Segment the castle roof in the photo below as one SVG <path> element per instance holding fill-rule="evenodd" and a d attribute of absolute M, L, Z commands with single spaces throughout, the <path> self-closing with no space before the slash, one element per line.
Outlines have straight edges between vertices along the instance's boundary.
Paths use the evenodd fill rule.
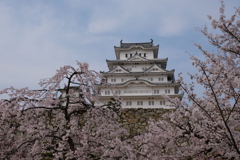
<path fill-rule="evenodd" d="M 115 83 L 113 87 L 125 87 L 132 83 L 135 84 L 139 84 L 141 82 L 149 86 L 153 87 L 160 86 L 167 87 L 171 86 L 172 87 L 176 87 L 178 89 L 180 84 L 175 82 L 163 83 L 165 82 L 159 83 L 155 83 L 157 82 L 153 83 L 152 82 L 142 79 L 136 79 L 138 78 L 130 80 L 129 80 L 125 82 L 116 84 Z M 99 88 L 104 88 L 106 87 L 101 84 L 95 84 L 95 85 L 101 87 Z"/>
<path fill-rule="evenodd" d="M 140 60 L 139 61 L 133 60 L 135 61 L 121 60 L 106 60 L 106 61 L 108 65 L 109 70 L 112 70 L 114 65 L 116 65 L 121 64 L 119 65 L 127 64 L 131 64 L 135 63 L 142 64 L 160 64 L 163 69 L 166 69 L 168 58 L 162 59 L 154 58 L 156 59 L 145 59 L 144 61 Z"/>
<path fill-rule="evenodd" d="M 146 74 L 147 75 L 173 75 L 175 70 L 173 69 L 174 70 L 167 71 L 167 70 L 164 72 L 147 72 L 149 71 L 141 72 L 129 72 L 129 71 L 126 73 L 117 73 L 109 71 L 107 72 L 103 72 L 101 71 L 100 73 L 105 76 L 111 75 L 118 76 L 128 75 L 131 76 L 136 76 L 140 75 L 142 76 Z"/>

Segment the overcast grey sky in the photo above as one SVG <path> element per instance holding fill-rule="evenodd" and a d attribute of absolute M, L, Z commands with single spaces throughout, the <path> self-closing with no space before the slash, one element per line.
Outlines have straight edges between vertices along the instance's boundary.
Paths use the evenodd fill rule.
<path fill-rule="evenodd" d="M 169 58 L 167 69 L 176 69 L 176 77 L 179 72 L 194 72 L 188 53 L 193 54 L 198 57 L 203 56 L 199 52 L 193 45 L 193 41 L 201 44 L 207 49 L 211 48 L 208 44 L 206 39 L 198 32 L 193 28 L 211 24 L 208 20 L 207 15 L 211 15 L 218 19 L 220 3 L 218 0 L 112 0 L 41 0 L 37 1 L 27 0 L 0 0 L 0 38 L 0 90 L 7 87 L 12 86 L 19 88 L 28 86 L 31 89 L 38 89 L 38 83 L 40 79 L 49 78 L 54 75 L 56 70 L 60 67 L 66 65 L 71 65 L 76 66 L 76 61 L 85 62 L 89 63 L 90 68 L 98 71 L 102 70 L 107 71 L 106 59 L 115 59 L 113 45 L 118 46 L 121 39 L 125 42 L 148 42 L 152 37 L 155 45 L 160 44 L 159 54 L 159 58 Z M 239 0 L 226 0 L 226 12 L 228 16 L 234 12 L 234 8 L 240 5 Z"/>

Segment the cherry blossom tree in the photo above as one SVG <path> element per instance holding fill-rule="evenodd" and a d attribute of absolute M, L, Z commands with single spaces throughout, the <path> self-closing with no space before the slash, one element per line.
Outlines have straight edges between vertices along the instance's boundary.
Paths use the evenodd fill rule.
<path fill-rule="evenodd" d="M 217 53 L 212 53 L 206 50 L 199 44 L 195 44 L 206 58 L 203 61 L 192 55 L 193 65 L 198 69 L 199 73 L 189 75 L 193 81 L 189 84 L 184 83 L 181 73 L 178 81 L 183 92 L 185 91 L 186 101 L 181 101 L 178 99 L 172 99 L 163 95 L 176 109 L 164 115 L 163 120 L 157 121 L 150 121 L 148 129 L 141 134 L 130 139 L 127 132 L 118 122 L 116 113 L 121 111 L 120 103 L 118 99 L 112 101 L 108 105 L 97 107 L 93 104 L 98 100 L 97 96 L 99 91 L 95 84 L 100 82 L 105 83 L 99 73 L 88 69 L 87 63 L 78 63 L 78 68 L 76 69 L 70 66 L 65 66 L 59 69 L 55 75 L 46 81 L 40 81 L 41 90 L 29 90 L 28 88 L 16 89 L 13 87 L 0 91 L 0 94 L 8 94 L 9 100 L 0 100 L 0 159 L 65 159 L 70 160 L 81 159 L 157 159 L 240 159 L 240 62 L 240 9 L 237 8 L 235 14 L 227 20 L 224 12 L 225 8 L 223 1 L 220 10 L 220 18 L 217 20 L 209 16 L 212 23 L 212 27 L 219 30 L 221 34 L 212 35 L 205 26 L 201 31 L 208 39 L 210 43 L 217 48 Z M 204 93 L 200 95 L 195 94 L 195 83 L 200 84 L 204 89 Z"/>
<path fill-rule="evenodd" d="M 129 145 L 123 140 L 128 134 L 117 121 L 116 111 L 119 111 L 119 103 L 111 103 L 111 106 L 106 106 L 96 107 L 93 103 L 97 101 L 98 90 L 95 84 L 100 82 L 102 78 L 100 74 L 94 71 L 88 69 L 88 63 L 78 63 L 79 68 L 75 69 L 70 66 L 65 66 L 57 70 L 56 75 L 46 81 L 40 81 L 41 90 L 29 90 L 28 88 L 16 89 L 12 87 L 1 91 L 0 93 L 8 94 L 9 99 L 0 101 L 1 110 L 0 111 L 0 155 L 1 159 L 87 159 L 111 159 L 116 158 L 129 159 L 133 159 L 134 155 Z"/>
<path fill-rule="evenodd" d="M 213 28 L 219 30 L 221 34 L 210 34 L 207 27 L 200 30 L 207 38 L 212 45 L 217 48 L 217 53 L 212 53 L 206 50 L 199 44 L 195 44 L 206 58 L 202 61 L 196 57 L 192 56 L 192 65 L 198 69 L 199 73 L 193 74 L 189 74 L 192 81 L 190 84 L 185 84 L 181 75 L 178 81 L 182 90 L 185 94 L 187 101 L 181 101 L 178 99 L 171 99 L 166 96 L 163 96 L 170 101 L 172 105 L 177 108 L 176 111 L 164 115 L 164 120 L 155 122 L 151 121 L 147 132 L 135 138 L 142 142 L 137 145 L 138 154 L 140 158 L 157 159 L 161 158 L 164 159 L 240 159 L 240 8 L 237 8 L 235 13 L 228 19 L 225 15 L 225 5 L 222 0 L 219 19 L 217 20 L 209 16 Z M 195 94 L 195 82 L 204 88 L 204 93 L 200 95 Z"/>

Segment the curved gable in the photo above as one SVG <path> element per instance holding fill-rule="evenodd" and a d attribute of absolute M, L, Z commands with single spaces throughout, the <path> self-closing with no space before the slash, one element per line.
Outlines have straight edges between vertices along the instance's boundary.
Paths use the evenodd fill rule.
<path fill-rule="evenodd" d="M 146 61 L 148 60 L 138 55 L 138 53 L 137 53 L 132 57 L 128 58 L 127 61 Z"/>
<path fill-rule="evenodd" d="M 136 85 L 142 85 L 143 84 L 149 86 L 156 86 L 152 84 L 151 85 L 148 81 L 141 79 L 137 79 L 139 80 L 130 80 L 126 82 L 123 84 L 120 85 L 122 86 L 134 85 L 132 84 Z"/>
<path fill-rule="evenodd" d="M 162 68 L 156 64 L 153 65 L 146 70 L 144 71 L 147 72 L 166 72 L 168 71 Z"/>
<path fill-rule="evenodd" d="M 129 73 L 129 71 L 123 68 L 123 67 L 119 65 L 117 66 L 112 70 L 107 73 Z"/>

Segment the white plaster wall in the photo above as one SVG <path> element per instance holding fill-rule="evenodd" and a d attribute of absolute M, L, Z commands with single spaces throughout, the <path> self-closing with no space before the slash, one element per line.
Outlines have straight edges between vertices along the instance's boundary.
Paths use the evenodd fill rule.
<path fill-rule="evenodd" d="M 145 70 L 150 68 L 152 65 L 153 64 L 128 64 L 126 65 L 122 65 L 122 67 L 130 71 L 131 72 L 141 72 L 145 71 Z M 154 72 L 160 72 L 158 71 L 151 71 Z M 135 62 L 133 61 L 132 61 L 133 63 Z M 128 69 L 131 68 L 131 70 Z M 144 71 L 143 69 L 144 67 Z"/>
<path fill-rule="evenodd" d="M 125 108 L 164 108 L 169 109 L 174 108 L 167 105 L 170 105 L 170 102 L 165 101 L 165 103 L 165 105 L 160 105 L 160 100 L 150 100 L 150 101 L 153 101 L 154 103 L 154 105 L 149 105 L 149 101 L 149 100 L 144 100 L 143 101 L 143 105 L 138 105 L 137 102 L 142 100 L 135 100 L 131 101 L 132 103 L 132 105 L 130 106 L 126 106 L 126 101 L 122 101 L 122 107 Z M 165 100 L 161 100 L 162 101 L 163 101 Z"/>
<path fill-rule="evenodd" d="M 120 60 L 125 60 L 129 58 L 131 53 L 133 57 L 134 56 L 137 50 L 138 55 L 140 52 L 142 54 L 142 58 L 143 56 L 143 54 L 146 53 L 146 57 L 143 58 L 152 59 L 153 59 L 153 51 L 152 50 L 148 50 L 136 49 L 131 49 L 133 50 L 124 51 L 120 51 Z M 128 54 L 128 56 L 126 59 L 126 54 Z"/>
<path fill-rule="evenodd" d="M 160 108 L 171 109 L 175 107 L 171 107 L 169 106 L 170 104 L 171 103 L 163 99 L 154 99 L 148 100 L 136 99 L 132 100 L 128 99 L 130 100 L 124 100 L 120 101 L 122 102 L 122 107 L 125 108 Z M 103 100 L 105 101 L 100 101 L 96 102 L 96 106 L 100 106 L 106 104 L 107 104 L 108 100 Z M 127 106 L 126 103 L 127 101 L 131 101 L 132 103 L 132 105 L 131 106 Z M 139 101 L 143 101 L 143 105 L 138 105 L 137 102 Z M 149 105 L 149 101 L 154 101 L 154 105 Z M 165 105 L 160 105 L 160 101 L 165 101 Z"/>
<path fill-rule="evenodd" d="M 174 87 L 162 87 L 160 91 L 160 94 L 166 94 L 165 91 L 166 90 L 170 90 L 170 93 L 167 93 L 167 95 L 171 95 L 175 94 Z"/>
<path fill-rule="evenodd" d="M 127 81 L 137 79 L 133 76 L 124 76 L 120 77 L 117 77 L 120 79 L 121 83 L 124 83 Z M 122 81 L 123 78 L 123 82 Z"/>
<path fill-rule="evenodd" d="M 156 75 L 154 76 L 143 76 L 139 77 L 139 79 L 143 79 L 149 81 L 150 82 L 154 82 L 152 83 L 157 82 L 155 83 L 169 82 L 167 80 L 167 76 L 166 75 L 162 75 L 160 76 Z M 164 78 L 164 81 L 159 81 L 159 78 Z M 151 81 L 151 78 L 153 78 L 153 81 Z"/>
<path fill-rule="evenodd" d="M 127 81 L 131 80 L 135 80 L 136 78 L 133 76 L 110 76 L 107 78 L 107 82 L 112 84 L 123 83 Z M 156 75 L 152 76 L 141 76 L 137 78 L 140 79 L 146 80 L 153 83 L 155 82 L 156 83 L 168 83 L 167 78 L 167 76 L 165 75 L 157 76 L 159 75 Z M 159 78 L 164 78 L 164 81 L 159 81 Z M 112 82 L 112 79 L 116 79 L 116 82 Z M 153 81 L 151 81 L 151 78 L 153 78 Z M 123 78 L 123 82 L 122 81 Z"/>
<path fill-rule="evenodd" d="M 138 85 L 131 84 L 131 85 L 123 87 L 108 89 L 110 88 L 105 88 L 101 89 L 101 96 L 111 96 L 115 94 L 115 91 L 120 91 L 122 96 L 128 96 L 145 95 L 160 95 L 162 94 L 171 95 L 175 94 L 174 87 L 170 87 L 152 86 L 148 86 L 144 84 Z M 105 91 L 109 91 L 111 93 L 109 94 L 105 94 Z M 156 92 L 155 94 L 154 90 L 158 90 L 159 91 L 158 93 Z M 168 93 L 168 90 L 170 90 L 170 93 Z M 165 92 L 167 89 L 167 93 Z"/>
<path fill-rule="evenodd" d="M 132 80 L 137 79 L 133 76 L 122 76 L 124 77 L 116 76 L 112 76 L 107 78 L 107 82 L 112 84 L 123 83 L 127 81 L 130 80 Z M 116 82 L 112 82 L 112 79 L 116 79 Z M 123 82 L 122 81 L 123 78 Z"/>
<path fill-rule="evenodd" d="M 140 65 L 137 65 L 131 64 L 133 65 L 124 65 L 122 66 L 126 69 L 131 68 L 131 71 L 129 72 L 141 72 L 144 70 L 141 68 L 146 68 L 147 69 L 153 65 L 148 64 L 150 65 L 146 64 L 141 65 L 143 64 Z"/>

